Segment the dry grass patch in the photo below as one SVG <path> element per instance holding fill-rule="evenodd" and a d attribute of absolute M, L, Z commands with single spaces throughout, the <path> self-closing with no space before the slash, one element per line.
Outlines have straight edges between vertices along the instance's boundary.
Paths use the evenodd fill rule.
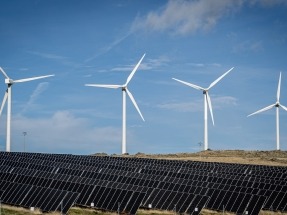
<path fill-rule="evenodd" d="M 28 210 L 30 209 L 20 207 L 5 205 L 6 204 L 1 204 L 1 214 L 6 215 L 22 215 L 39 214 L 43 214 L 40 210 L 36 209 L 33 211 Z"/>
<path fill-rule="evenodd" d="M 188 153 L 166 154 L 148 154 L 138 153 L 135 155 L 131 155 L 129 156 L 125 155 L 125 157 L 133 157 L 146 158 L 161 159 L 184 160 L 189 160 L 207 162 L 213 162 L 234 163 L 245 164 L 262 165 L 283 166 L 287 166 L 287 151 L 255 151 L 233 150 L 215 150 L 217 151 L 208 150 L 206 151 L 203 151 L 195 153 Z"/>

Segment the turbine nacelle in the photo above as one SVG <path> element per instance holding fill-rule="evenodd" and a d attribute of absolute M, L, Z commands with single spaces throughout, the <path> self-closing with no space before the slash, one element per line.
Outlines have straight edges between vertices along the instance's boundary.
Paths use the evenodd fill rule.
<path fill-rule="evenodd" d="M 7 79 L 6 77 L 5 82 L 5 84 L 9 84 L 11 85 L 15 82 L 11 79 Z"/>

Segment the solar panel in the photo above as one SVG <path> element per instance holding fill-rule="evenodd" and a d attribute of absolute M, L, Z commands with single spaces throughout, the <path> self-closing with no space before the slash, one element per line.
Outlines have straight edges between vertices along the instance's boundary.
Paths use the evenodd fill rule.
<path fill-rule="evenodd" d="M 196 195 L 193 199 L 193 200 L 186 211 L 186 213 L 195 215 L 200 214 L 200 213 L 202 209 L 207 203 L 209 199 L 209 197 L 207 196 L 200 196 Z"/>
<path fill-rule="evenodd" d="M 263 206 L 264 202 L 266 199 L 266 197 L 262 196 L 253 195 L 251 200 L 248 205 L 245 209 L 245 215 L 247 211 L 247 214 L 259 214 L 259 213 Z"/>
<path fill-rule="evenodd" d="M 116 207 L 115 209 L 113 208 L 114 204 L 119 202 L 120 198 L 119 200 L 120 193 L 123 191 L 119 189 L 116 189 L 114 192 L 113 196 L 110 198 L 110 200 L 106 206 L 106 209 L 112 211 L 116 211 Z"/>
<path fill-rule="evenodd" d="M 88 156 L 44 154 L 38 153 L 12 153 L 0 152 L 0 183 L 12 189 L 8 190 L 0 187 L 0 192 L 8 204 L 18 204 L 26 207 L 33 206 L 40 207 L 44 210 L 53 209 L 60 210 L 58 202 L 66 192 L 72 196 L 77 194 L 76 204 L 89 207 L 92 202 L 99 208 L 108 210 L 117 211 L 119 200 L 123 199 L 121 211 L 129 209 L 134 212 L 138 208 L 132 205 L 140 196 L 144 196 L 139 206 L 147 207 L 150 203 L 156 208 L 164 210 L 173 210 L 175 206 L 181 212 L 190 208 L 190 212 L 196 213 L 190 206 L 197 201 L 192 198 L 199 199 L 206 195 L 210 200 L 206 202 L 205 207 L 217 210 L 225 210 L 236 213 L 243 213 L 248 210 L 252 210 L 248 207 L 253 204 L 257 209 L 264 199 L 263 209 L 286 210 L 286 194 L 287 190 L 286 177 L 286 167 L 276 167 L 253 165 L 227 164 L 212 162 L 178 161 L 154 159 L 129 158 L 105 156 L 104 157 Z M 38 195 L 39 192 L 44 193 L 48 198 Z M 129 197 L 127 192 L 131 192 Z M 134 195 L 134 199 L 129 198 Z"/>
<path fill-rule="evenodd" d="M 132 215 L 136 214 L 137 211 L 140 206 L 143 199 L 145 195 L 145 193 L 139 192 L 134 192 L 133 195 L 132 195 L 130 200 L 125 209 L 125 210 L 129 212 L 129 214 L 133 214 Z"/>
<path fill-rule="evenodd" d="M 283 192 L 285 193 L 282 193 L 282 195 L 280 195 L 281 200 L 280 198 L 279 200 L 280 202 L 277 206 L 277 208 L 274 208 L 275 210 L 280 211 L 286 211 L 287 199 L 287 192 Z"/>
<path fill-rule="evenodd" d="M 176 207 L 179 207 L 179 205 L 177 205 L 178 200 L 180 199 L 183 194 L 184 193 L 172 192 L 172 194 L 171 194 L 169 199 L 168 200 L 169 203 L 167 207 L 162 209 L 169 210 L 173 210 L 175 206 Z"/>

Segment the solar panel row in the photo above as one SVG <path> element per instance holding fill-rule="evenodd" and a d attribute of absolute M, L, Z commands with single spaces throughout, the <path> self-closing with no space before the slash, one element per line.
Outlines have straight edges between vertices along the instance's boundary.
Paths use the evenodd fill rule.
<path fill-rule="evenodd" d="M 1 181 L 8 181 L 23 185 L 36 186 L 45 189 L 50 189 L 69 192 L 78 194 L 75 204 L 87 206 L 93 203 L 94 207 L 114 211 L 126 212 L 134 214 L 140 206 L 149 207 L 165 210 L 176 210 L 182 213 L 198 214 L 203 207 L 218 210 L 224 210 L 239 213 L 249 212 L 249 214 L 257 214 L 262 208 L 283 211 L 287 211 L 287 187 L 286 180 L 287 172 L 286 167 L 213 163 L 185 161 L 174 161 L 154 159 L 130 158 L 124 158 L 107 156 L 103 157 L 47 154 L 33 153 L 8 153 L 2 152 L 0 156 L 0 167 Z M 7 189 L 1 188 L 0 192 L 5 193 Z M 17 205 L 22 202 L 16 201 Z"/>
<path fill-rule="evenodd" d="M 40 209 L 45 212 L 54 211 L 58 210 L 64 213 L 66 213 L 69 209 L 74 203 L 78 197 L 78 193 L 69 192 L 69 191 L 51 189 L 47 188 L 33 186 L 22 184 L 6 182 L 6 184 L 1 183 L 1 186 L 5 186 L 5 191 L 2 193 L 1 200 L 5 203 L 12 205 L 20 205 L 24 207 L 35 207 Z"/>

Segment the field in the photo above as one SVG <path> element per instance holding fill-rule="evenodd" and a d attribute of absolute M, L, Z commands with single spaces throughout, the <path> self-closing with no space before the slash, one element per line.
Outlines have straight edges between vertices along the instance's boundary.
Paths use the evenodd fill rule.
<path fill-rule="evenodd" d="M 215 151 L 209 151 L 204 151 L 196 153 L 188 153 L 166 154 L 148 154 L 138 153 L 134 155 L 123 155 L 126 157 L 149 158 L 158 159 L 190 160 L 196 161 L 211 162 L 239 163 L 242 164 L 265 165 L 280 166 L 287 166 L 287 151 L 247 151 L 237 150 Z M 42 214 L 41 211 L 35 210 L 36 211 L 31 211 L 27 209 L 17 207 L 13 207 L 5 205 L 1 205 L 0 215 L 19 215 L 38 214 Z M 101 215 L 99 214 L 108 215 L 117 214 L 113 213 L 104 212 L 90 209 L 75 207 L 69 211 L 69 215 Z M 144 210 L 138 210 L 137 214 L 142 215 L 174 215 L 174 212 L 166 211 Z M 214 214 L 212 215 L 220 214 L 224 214 L 221 212 L 212 211 L 204 209 L 201 214 L 203 215 Z M 268 215 L 275 214 L 273 215 L 287 214 L 287 213 L 283 213 L 266 211 L 261 211 L 260 214 L 263 215 Z M 44 213 L 47 215 L 58 215 L 61 213 Z M 102 153 L 100 154 L 94 154 L 97 156 L 102 156 L 107 154 Z M 233 213 L 224 213 L 226 215 L 230 215 Z M 120 156 L 118 155 L 110 155 L 113 156 Z"/>
<path fill-rule="evenodd" d="M 134 155 L 129 155 L 132 157 L 139 157 L 150 158 L 163 159 L 186 160 L 200 161 L 207 162 L 217 162 L 232 163 L 247 164 L 262 165 L 283 166 L 287 166 L 287 151 L 250 151 L 236 150 L 214 151 L 209 150 L 207 151 L 203 151 L 196 153 L 188 153 L 166 154 L 148 154 L 138 153 Z"/>
<path fill-rule="evenodd" d="M 41 213 L 41 211 L 35 210 L 36 211 L 31 211 L 28 209 L 17 207 L 13 207 L 5 205 L 2 205 L 0 215 L 34 215 L 32 214 L 39 215 L 43 214 L 48 215 L 60 215 L 62 214 L 58 212 L 48 213 Z M 84 208 L 74 207 L 75 208 L 71 208 L 68 214 L 69 215 L 117 215 L 117 213 L 106 212 L 89 209 Z M 175 213 L 174 212 L 166 211 L 144 210 L 139 209 L 137 214 L 140 215 L 175 215 Z M 205 209 L 204 208 L 201 212 L 202 215 L 219 215 L 224 213 L 221 212 L 213 211 Z M 287 213 L 274 212 L 266 211 L 262 211 L 261 210 L 260 215 L 286 215 Z M 234 214 L 225 212 L 224 215 L 236 215 Z"/>

